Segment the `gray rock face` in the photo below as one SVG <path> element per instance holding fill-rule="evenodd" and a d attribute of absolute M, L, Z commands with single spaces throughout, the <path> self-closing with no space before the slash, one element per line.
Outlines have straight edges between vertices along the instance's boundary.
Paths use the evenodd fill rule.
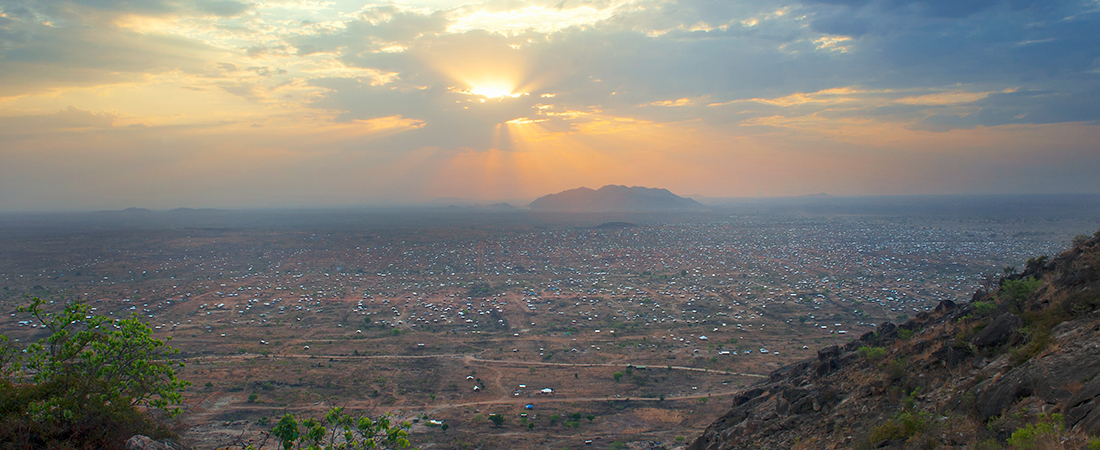
<path fill-rule="evenodd" d="M 1016 367 L 1004 367 L 998 376 L 978 384 L 970 392 L 976 395 L 979 417 L 986 418 L 1001 414 L 1019 399 L 1036 396 L 1051 404 L 1066 404 L 1065 419 L 1067 427 L 1079 426 L 1093 433 L 1100 433 L 1100 376 L 1100 332 L 1097 328 L 1100 317 L 1094 316 L 1058 326 L 1054 334 L 1062 336 L 1058 343 L 1058 351 L 1031 359 Z M 1058 328 L 1068 328 L 1072 331 L 1057 333 Z"/>
<path fill-rule="evenodd" d="M 1100 433 L 1100 378 L 1094 378 L 1069 400 L 1067 411 L 1065 417 L 1067 424 L 1071 423 L 1084 429 L 1090 430 L 1094 433 Z"/>
<path fill-rule="evenodd" d="M 1010 313 L 1005 313 L 995 319 L 987 326 L 980 331 L 971 339 L 970 343 L 979 348 L 991 347 L 1011 342 L 1016 336 L 1016 330 L 1023 325 L 1023 321 L 1020 317 Z"/>

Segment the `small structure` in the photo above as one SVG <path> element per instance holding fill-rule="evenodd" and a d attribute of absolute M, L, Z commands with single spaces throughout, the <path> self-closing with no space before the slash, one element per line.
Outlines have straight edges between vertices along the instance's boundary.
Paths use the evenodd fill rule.
<path fill-rule="evenodd" d="M 525 404 L 525 409 L 530 410 L 534 409 L 534 405 L 532 404 L 527 404 L 526 406 Z"/>
<path fill-rule="evenodd" d="M 553 394 L 553 389 L 549 388 L 544 388 L 540 390 L 540 394 L 551 395 Z"/>

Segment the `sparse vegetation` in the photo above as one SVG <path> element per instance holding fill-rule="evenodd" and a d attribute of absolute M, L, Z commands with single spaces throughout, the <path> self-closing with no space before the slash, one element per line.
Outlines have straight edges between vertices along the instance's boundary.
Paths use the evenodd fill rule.
<path fill-rule="evenodd" d="M 1051 448 L 1060 444 L 1060 436 L 1062 429 L 1062 416 L 1059 414 L 1041 414 L 1037 422 L 1029 423 L 1013 432 L 1006 442 L 1011 446 L 1023 450 L 1031 450 L 1041 446 L 1044 448 Z"/>

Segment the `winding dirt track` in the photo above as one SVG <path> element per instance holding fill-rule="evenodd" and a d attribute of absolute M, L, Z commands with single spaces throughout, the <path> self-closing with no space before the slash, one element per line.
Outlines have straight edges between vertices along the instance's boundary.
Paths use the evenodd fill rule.
<path fill-rule="evenodd" d="M 352 360 L 381 359 L 418 359 L 447 358 L 462 359 L 468 363 L 474 362 L 478 363 L 511 365 L 527 367 L 540 366 L 591 367 L 625 367 L 633 365 L 629 363 L 560 363 L 525 361 L 484 359 L 462 354 L 405 355 L 365 355 L 357 356 L 285 354 L 264 356 L 259 354 L 247 354 L 189 357 L 179 359 L 185 362 L 199 362 L 223 360 L 234 360 L 268 358 L 275 359 L 311 359 Z M 653 366 L 653 368 L 662 368 L 676 370 L 682 370 L 738 376 L 760 378 L 768 377 L 763 374 L 735 372 L 722 370 L 680 366 Z"/>

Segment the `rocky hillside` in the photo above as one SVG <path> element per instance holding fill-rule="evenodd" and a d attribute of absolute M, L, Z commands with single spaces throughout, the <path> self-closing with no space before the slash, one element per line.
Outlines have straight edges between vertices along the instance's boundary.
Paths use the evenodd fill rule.
<path fill-rule="evenodd" d="M 946 448 L 995 449 L 1100 448 L 1100 404 L 1100 321 L 1100 231 L 1054 259 L 1034 258 L 1023 272 L 1005 277 L 992 292 L 978 291 L 967 304 L 944 301 L 933 310 L 899 325 L 887 323 L 847 344 L 820 349 L 817 357 L 782 368 L 735 398 L 731 409 L 690 445 L 691 450 L 747 449 Z"/>

